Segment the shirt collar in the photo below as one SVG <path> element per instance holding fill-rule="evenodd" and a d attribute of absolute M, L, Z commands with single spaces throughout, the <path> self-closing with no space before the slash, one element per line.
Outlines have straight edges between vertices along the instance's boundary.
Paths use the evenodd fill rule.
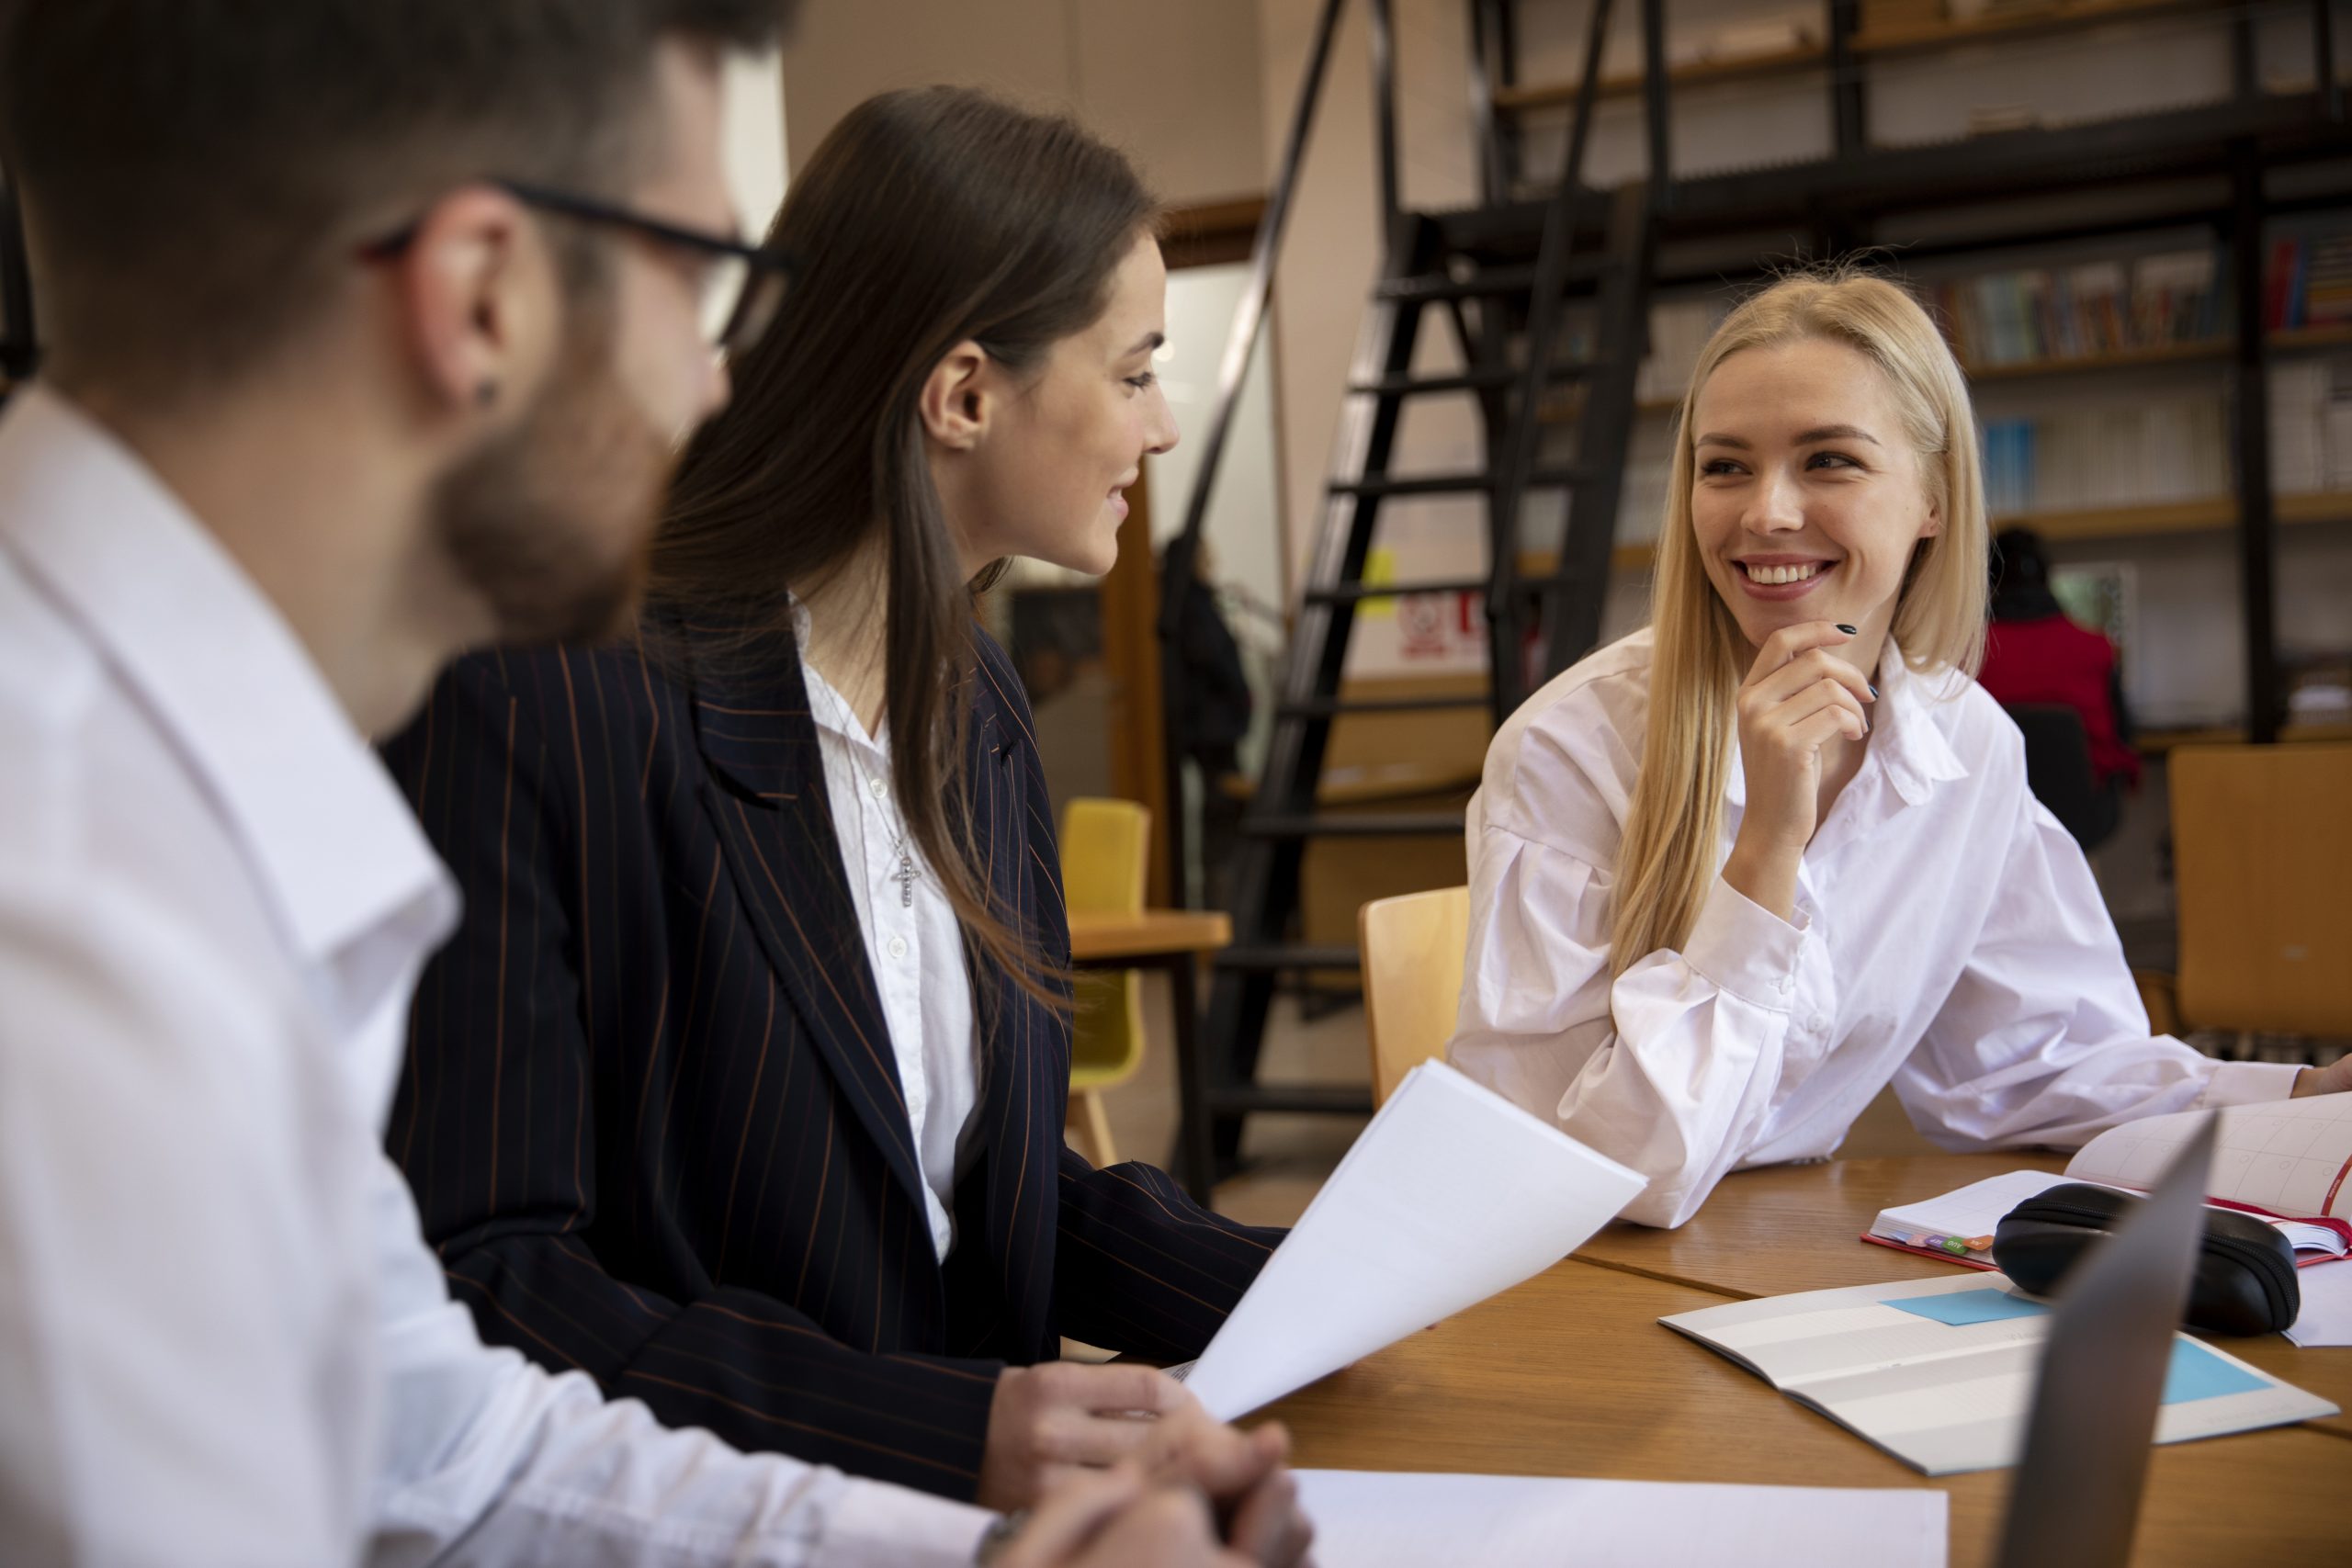
<path fill-rule="evenodd" d="M 888 754 L 887 715 L 876 733 L 870 733 L 846 700 L 807 658 L 812 626 L 811 613 L 795 593 L 786 596 L 795 645 L 810 703 L 811 719 L 820 730 L 826 731 L 888 763 Z"/>
<path fill-rule="evenodd" d="M 307 960 L 329 959 L 390 922 L 440 936 L 455 919 L 458 896 L 411 811 L 283 617 L 203 525 L 130 448 L 62 395 L 36 385 L 18 393 L 0 423 L 0 538 L 71 615 L 188 762 L 255 868 L 292 946 Z"/>
<path fill-rule="evenodd" d="M 1911 670 L 1891 634 L 1884 644 L 1875 679 L 1880 700 L 1871 707 L 1873 741 L 1865 755 L 1864 772 L 1882 768 L 1899 796 L 1910 807 L 1925 802 L 1937 784 L 1966 777 L 1968 773 L 1935 719 L 1930 708 L 1955 694 L 1947 687 L 1962 680 L 1955 671 L 1935 678 L 1923 677 Z M 1745 806 L 1745 777 L 1736 736 L 1732 743 L 1725 797 L 1732 806 Z"/>
<path fill-rule="evenodd" d="M 1891 635 L 1884 646 L 1876 678 L 1881 700 L 1872 708 L 1872 722 L 1877 733 L 1871 750 L 1880 756 L 1893 784 L 1906 804 L 1916 806 L 1926 800 L 1937 784 L 1964 778 L 1969 774 L 1934 716 L 1934 707 L 1958 694 L 1966 679 L 1950 669 L 1924 677 L 1909 666 Z"/>

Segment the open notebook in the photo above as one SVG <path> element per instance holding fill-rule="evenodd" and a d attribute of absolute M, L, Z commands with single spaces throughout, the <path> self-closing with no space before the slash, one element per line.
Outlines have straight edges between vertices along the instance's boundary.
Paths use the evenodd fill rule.
<path fill-rule="evenodd" d="M 2008 1465 L 2028 1455 L 2014 1505 L 2031 1495 L 2045 1523 L 2009 1521 L 2003 1561 L 2074 1564 L 2126 1561 L 2148 1438 L 2165 1444 L 2333 1415 L 2338 1407 L 2172 1329 L 2198 1251 L 2198 1197 L 2219 1168 L 2210 1112 L 2151 1181 L 2155 1190 L 2074 1271 L 2054 1304 L 2023 1295 L 2000 1276 L 1891 1282 L 1759 1299 L 1669 1315 L 1661 1322 L 1746 1366 L 1779 1389 L 1931 1476 Z M 2041 1550 L 2051 1531 L 2085 1526 L 2085 1513 L 2098 1515 L 2082 1533 L 2107 1542 L 2100 1551 L 2068 1553 Z"/>
<path fill-rule="evenodd" d="M 2229 1108 L 2219 1113 L 2218 1139 L 2208 1188 L 2208 1203 L 2257 1214 L 2276 1224 L 2293 1246 L 2300 1267 L 2332 1261 L 2352 1250 L 2352 1094 Z M 2143 1192 L 2177 1153 L 2207 1112 L 2192 1111 L 2144 1119 L 2101 1133 L 2075 1156 L 2064 1173 L 2013 1170 L 1933 1198 L 1883 1210 L 1862 1240 L 1984 1269 L 1993 1268 L 1988 1250 L 1997 1222 L 2020 1203 L 2064 1181 L 2086 1182 Z"/>
<path fill-rule="evenodd" d="M 1930 1476 L 2010 1465 L 2021 1443 L 2051 1309 L 1995 1275 L 1859 1286 L 1758 1299 L 1671 1315 L 1660 1321 L 1753 1371 L 1781 1391 Z M 2338 1414 L 2336 1406 L 2184 1335 L 2175 1337 L 2156 1430 L 2158 1443 L 2186 1440 Z"/>

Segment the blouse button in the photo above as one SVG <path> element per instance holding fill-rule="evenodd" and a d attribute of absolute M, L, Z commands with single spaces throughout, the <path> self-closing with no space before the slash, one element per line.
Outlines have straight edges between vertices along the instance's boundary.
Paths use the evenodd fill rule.
<path fill-rule="evenodd" d="M 1809 1021 L 1809 1029 L 1816 1034 L 1825 1033 L 1828 1029 L 1830 1021 L 1826 1015 L 1816 1014 Z"/>
<path fill-rule="evenodd" d="M 869 779 L 869 786 L 872 795 L 878 800 L 884 798 L 887 794 L 887 785 L 884 780 L 878 778 Z"/>
<path fill-rule="evenodd" d="M 904 938 L 893 936 L 888 944 L 887 950 L 892 960 L 904 960 L 908 952 L 908 944 Z"/>

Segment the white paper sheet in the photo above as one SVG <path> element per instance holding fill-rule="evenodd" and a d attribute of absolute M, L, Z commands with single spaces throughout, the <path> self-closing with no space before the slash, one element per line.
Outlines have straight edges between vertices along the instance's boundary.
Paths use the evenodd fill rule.
<path fill-rule="evenodd" d="M 2297 1270 L 2301 1303 L 2296 1322 L 2285 1332 L 2289 1339 L 2301 1348 L 2352 1346 L 2352 1261 L 2335 1261 Z"/>
<path fill-rule="evenodd" d="M 2219 1112 L 2221 1125 L 2207 1196 L 2245 1204 L 2288 1217 L 2352 1218 L 2352 1093 L 2227 1107 Z M 2152 1117 L 2117 1126 L 2098 1134 L 2070 1160 L 2065 1172 L 2073 1179 L 2144 1189 L 2163 1171 L 2208 1112 L 2191 1111 Z"/>
<path fill-rule="evenodd" d="M 1900 1281 L 1758 1299 L 1671 1315 L 1659 1321 L 1745 1364 L 1780 1389 L 1927 1474 L 1940 1475 L 2013 1464 L 2020 1449 L 2048 1317 L 1996 1272 L 1925 1281 Z M 2257 1370 L 2215 1346 L 2177 1336 L 2206 1372 L 2218 1372 L 2227 1392 L 2187 1397 L 2161 1406 L 2155 1441 L 2170 1443 L 2335 1415 L 2337 1406 Z M 1892 1303 L 1964 1293 L 1982 1300 L 2007 1299 L 2022 1315 L 1996 1315 L 1964 1323 L 1945 1322 Z"/>
<path fill-rule="evenodd" d="M 1947 1559 L 1947 1498 L 1941 1492 L 1924 1490 L 1848 1490 L 1469 1475 L 1309 1471 L 1297 1472 L 1302 1504 L 1317 1528 L 1314 1555 L 1321 1568 L 1428 1568 L 1433 1564 L 1473 1563 L 1490 1568 L 1942 1568 Z"/>
<path fill-rule="evenodd" d="M 1357 1140 L 1185 1379 L 1211 1414 L 1228 1421 L 1540 1273 L 1581 1245 L 1642 1191 L 1645 1178 L 1595 1153 L 1441 1062 L 1414 1067 Z"/>

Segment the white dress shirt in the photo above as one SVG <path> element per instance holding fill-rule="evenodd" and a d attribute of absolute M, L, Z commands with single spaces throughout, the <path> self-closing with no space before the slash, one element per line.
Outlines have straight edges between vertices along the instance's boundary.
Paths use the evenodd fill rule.
<path fill-rule="evenodd" d="M 548 1375 L 510 1350 L 485 1348 L 422 1237 L 409 1193 L 377 1140 L 401 1057 L 402 1021 L 417 969 L 457 916 L 455 891 L 389 780 L 276 610 L 138 457 L 62 399 L 34 388 L 0 416 L 0 1552 L 14 1565 L 637 1564 L 861 1564 L 967 1562 L 988 1517 L 973 1509 L 659 1427 L 637 1402 L 607 1402 L 583 1374 Z"/>
<path fill-rule="evenodd" d="M 2299 1068 L 2273 1064 L 2221 1064 L 2168 1037 L 2153 1037 L 2114 929 L 2077 844 L 2027 788 L 2021 737 L 2001 708 L 1971 680 L 1934 685 L 1909 671 L 1890 641 L 1880 668 L 1866 758 L 1804 852 L 1792 924 L 1715 879 L 1683 950 L 1649 953 L 1611 981 L 1609 931 L 1620 837 L 1642 753 L 1653 643 L 1646 629 L 1594 654 L 1545 685 L 1497 734 L 1468 818 L 1471 927 L 1453 1061 L 1459 1068 L 1651 1180 L 1624 1216 L 1651 1225 L 1679 1225 L 1733 1168 L 1827 1156 L 1868 1102 L 1890 1081 L 1916 1126 L 1944 1148 L 2078 1144 L 2107 1125 L 2154 1113 L 2288 1097 Z M 1717 867 L 1728 854 L 1742 817 L 1746 788 L 1735 742 Z"/>
<path fill-rule="evenodd" d="M 893 793 L 888 732 L 873 739 L 844 698 L 805 658 L 808 638 L 808 612 L 796 604 L 795 622 L 835 831 L 869 964 L 876 983 L 918 1154 L 932 1240 L 943 1262 L 955 1245 L 954 1196 L 978 1111 L 978 1032 L 972 989 L 960 925 L 937 877 L 909 833 Z M 901 852 L 913 867 L 910 885 L 904 880 Z"/>

